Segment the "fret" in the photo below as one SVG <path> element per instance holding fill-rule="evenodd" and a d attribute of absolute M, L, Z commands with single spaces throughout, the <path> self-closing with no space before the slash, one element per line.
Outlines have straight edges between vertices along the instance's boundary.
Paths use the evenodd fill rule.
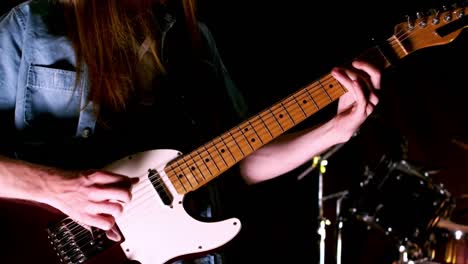
<path fill-rule="evenodd" d="M 240 145 L 238 141 L 240 135 L 238 135 L 236 139 L 230 130 L 226 133 L 221 137 L 223 142 L 224 142 L 230 153 L 234 159 L 234 162 L 238 162 L 246 156 L 245 152 L 242 150 Z M 244 138 L 240 137 L 241 141 L 242 140 Z"/>
<path fill-rule="evenodd" d="M 183 163 L 179 168 L 182 172 L 182 173 L 188 181 L 190 185 L 192 188 L 196 186 L 198 186 L 199 181 L 198 180 L 192 172 L 192 168 L 189 164 L 185 159 L 186 156 L 183 156 L 178 160 L 183 162 Z M 193 171 L 195 171 L 195 169 L 197 168 L 193 167 Z"/>
<path fill-rule="evenodd" d="M 210 159 L 204 158 L 197 149 L 196 151 L 195 149 L 195 152 L 199 158 L 200 160 L 206 168 L 210 175 L 211 178 L 213 175 L 213 174 L 210 168 L 207 163 L 211 160 Z"/>
<path fill-rule="evenodd" d="M 236 155 L 235 156 L 231 150 L 231 147 L 227 144 L 226 143 L 226 142 L 223 136 L 220 136 L 222 137 L 218 137 L 220 138 L 220 142 L 224 145 L 224 149 L 226 149 L 229 153 L 231 157 L 232 158 L 234 163 L 236 163 L 237 162 Z"/>
<path fill-rule="evenodd" d="M 227 167 L 228 168 L 236 162 L 235 158 L 232 155 L 224 142 L 220 136 L 213 141 L 213 145 L 214 147 L 217 151 L 220 156 L 221 156 Z"/>
<path fill-rule="evenodd" d="M 204 174 L 205 173 L 200 170 L 200 166 L 198 165 L 196 160 L 194 159 L 193 155 L 188 155 L 188 156 L 192 162 L 192 165 L 190 165 L 190 169 L 192 173 L 192 174 L 197 182 L 202 182 L 206 180 Z M 197 178 L 199 179 L 197 181 L 196 175 L 196 171 L 198 171 L 198 172 L 201 177 Z M 203 161 L 202 162 L 203 164 Z"/>
<path fill-rule="evenodd" d="M 283 133 L 285 130 L 279 121 L 276 117 L 274 112 L 273 112 L 271 108 L 269 109 L 268 110 L 273 118 L 276 122 L 277 123 L 279 128 L 280 128 Z"/>
<path fill-rule="evenodd" d="M 268 134 L 269 134 L 270 138 L 270 139 L 274 139 L 276 137 L 273 135 L 271 130 L 262 117 L 262 113 L 261 112 L 258 116 L 259 121 L 260 120 Z"/>
<path fill-rule="evenodd" d="M 232 138 L 232 142 L 234 142 L 237 148 L 238 149 L 241 156 L 241 157 L 245 157 L 246 156 L 244 151 L 242 150 L 241 146 L 240 146 L 238 141 L 236 140 L 239 140 L 235 138 L 232 133 L 230 129 L 228 132 L 228 135 Z"/>
<path fill-rule="evenodd" d="M 287 98 L 287 100 L 284 100 L 282 105 L 286 107 L 290 117 L 293 119 L 294 124 L 296 124 L 303 121 L 307 116 L 305 112 L 298 103 L 295 97 L 295 93 Z"/>
<path fill-rule="evenodd" d="M 218 165 L 216 160 L 215 160 L 211 154 L 211 152 L 207 149 L 206 145 L 203 145 L 204 151 L 202 152 L 206 152 L 208 154 L 209 158 L 207 157 L 205 157 L 204 161 L 206 162 L 204 163 L 209 163 L 211 161 L 215 166 L 218 172 L 221 172 L 221 170 Z"/>
<path fill-rule="evenodd" d="M 213 150 L 209 152 L 211 153 L 215 153 L 220 159 L 221 162 L 222 160 L 222 164 L 218 167 L 220 168 L 220 172 L 225 171 L 225 169 L 229 167 L 228 164 L 219 150 L 215 145 L 213 140 L 212 140 L 210 149 L 212 149 Z M 214 158 L 213 160 L 215 160 Z"/>
<path fill-rule="evenodd" d="M 181 158 L 168 166 L 172 169 L 167 172 L 173 183 L 180 183 L 184 190 L 177 188 L 178 192 L 190 191 L 196 184 L 207 182 L 206 176 L 213 178 L 225 171 L 251 153 L 282 134 L 316 112 L 329 105 L 347 92 L 346 87 L 342 86 L 332 75 L 328 74 L 310 84 L 230 130 L 223 135 L 205 144 L 202 148 L 190 154 L 191 163 Z M 386 43 L 368 50 L 355 59 L 370 61 L 379 68 L 386 68 L 392 66 L 393 60 L 404 58 L 412 52 L 422 48 L 451 42 L 462 29 L 467 27 L 467 16 L 455 16 L 455 20 L 464 18 L 456 23 L 457 28 L 448 26 L 451 21 L 444 21 L 440 24 L 432 24 L 425 27 L 420 27 L 416 30 L 408 28 L 406 24 L 399 24 L 397 29 L 398 34 L 388 39 Z M 465 8 L 457 11 L 461 14 L 466 14 Z M 205 175 L 205 168 L 210 175 Z M 451 14 L 450 10 L 445 14 Z"/>
<path fill-rule="evenodd" d="M 337 81 L 333 78 L 333 79 L 328 80 L 326 85 L 324 86 L 327 91 L 327 93 L 331 99 L 333 101 L 337 99 L 342 95 L 348 91 Z"/>
<path fill-rule="evenodd" d="M 327 92 L 324 86 L 323 86 L 321 81 L 320 80 L 316 81 L 318 82 L 321 88 L 326 95 L 329 99 L 331 102 L 332 100 L 332 98 L 330 96 Z"/>
<path fill-rule="evenodd" d="M 250 149 L 250 152 L 248 151 L 246 151 L 246 153 L 250 153 L 253 152 L 254 151 L 254 147 L 250 144 L 249 139 L 246 137 L 245 132 L 249 131 L 248 130 L 248 126 L 247 128 L 243 128 L 239 126 L 238 125 L 238 129 L 239 131 L 242 136 L 242 137 L 246 143 L 246 145 L 248 145 Z"/>
<path fill-rule="evenodd" d="M 252 125 L 251 120 L 251 119 L 248 120 L 247 121 L 252 129 L 252 130 L 255 134 L 256 136 L 260 141 L 263 146 L 264 143 L 261 137 L 261 133 L 258 132 L 259 129 L 261 129 L 257 126 L 259 125 L 254 126 Z"/>
<path fill-rule="evenodd" d="M 245 123 L 239 127 L 242 129 L 242 132 L 248 142 L 248 144 L 252 147 L 252 151 L 257 149 L 261 147 L 263 144 L 260 138 L 259 137 L 255 127 L 251 124 L 249 120 L 247 122 L 243 122 Z"/>
<path fill-rule="evenodd" d="M 283 130 L 284 131 L 285 131 L 291 128 L 295 125 L 288 113 L 285 113 L 285 108 L 281 106 L 283 105 L 280 103 L 278 104 L 276 104 L 275 107 L 272 108 L 272 111 L 278 123 L 280 123 Z"/>
<path fill-rule="evenodd" d="M 191 189 L 190 188 L 186 188 L 186 186 L 183 181 L 179 178 L 173 167 L 174 166 L 169 166 L 169 170 L 166 169 L 166 173 L 171 181 L 172 185 L 178 189 L 179 185 L 180 187 L 181 185 L 185 192 L 187 192 Z M 173 180 L 175 179 L 176 181 Z"/>
<path fill-rule="evenodd" d="M 295 98 L 298 105 L 300 105 L 304 115 L 304 119 L 310 116 L 318 110 L 318 109 L 314 101 L 310 96 L 307 90 L 308 89 L 303 89 Z"/>
<path fill-rule="evenodd" d="M 177 178 L 181 184 L 181 186 L 185 189 L 183 190 L 189 191 L 193 189 L 193 186 L 188 179 L 188 178 L 185 173 L 181 168 L 180 163 L 179 165 L 179 160 L 176 160 L 171 166 L 171 168 L 175 178 Z M 170 172 L 166 172 L 169 174 L 170 174 Z"/>
<path fill-rule="evenodd" d="M 283 129 L 275 117 L 271 112 L 272 111 L 265 111 L 261 113 L 260 112 L 259 117 L 263 122 L 272 138 L 272 139 L 277 137 L 283 133 L 284 131 Z"/>
<path fill-rule="evenodd" d="M 318 110 L 320 109 L 313 96 L 309 90 L 310 87 L 306 87 L 304 90 L 307 94 L 313 103 L 317 111 Z"/>
<path fill-rule="evenodd" d="M 285 107 L 284 102 L 286 100 L 284 100 L 280 102 L 281 107 L 283 108 L 284 112 L 286 112 L 286 113 L 288 117 L 292 123 L 293 127 L 296 123 L 290 113 L 288 109 L 288 108 Z"/>
<path fill-rule="evenodd" d="M 313 90 L 309 90 L 315 100 L 316 103 L 320 110 L 326 106 L 330 103 L 330 99 L 320 87 L 320 86 L 315 85 L 315 86 L 308 88 L 305 89 L 311 89 Z"/>
<path fill-rule="evenodd" d="M 295 103 L 299 108 L 302 112 L 305 119 L 307 116 L 307 115 L 305 111 L 302 107 L 301 103 L 299 103 L 295 95 L 293 93 L 292 97 Z"/>

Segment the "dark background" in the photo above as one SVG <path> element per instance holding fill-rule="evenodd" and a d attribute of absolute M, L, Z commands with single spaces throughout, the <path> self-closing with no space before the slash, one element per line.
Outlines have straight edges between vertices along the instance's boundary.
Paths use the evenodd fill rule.
<path fill-rule="evenodd" d="M 202 17 L 212 30 L 225 63 L 237 84 L 244 92 L 254 110 L 260 110 L 326 73 L 334 66 L 348 61 L 377 42 L 389 38 L 394 32 L 395 25 L 406 21 L 406 14 L 414 19 L 416 13 L 453 5 L 455 1 L 287 1 L 252 1 L 248 2 L 203 0 L 201 4 Z M 442 183 L 457 202 L 453 220 L 461 224 L 468 224 L 466 211 L 468 204 L 462 197 L 468 192 L 468 137 L 466 93 L 467 46 L 468 36 L 463 33 L 450 44 L 418 51 L 398 63 L 395 68 L 384 72 L 381 101 L 375 113 L 363 126 L 360 133 L 331 157 L 324 178 L 324 196 L 349 189 L 363 181 L 363 170 L 376 164 L 384 156 L 398 157 L 401 150 L 402 157 L 423 172 L 438 172 L 431 176 L 434 183 Z M 239 251 L 239 263 L 318 263 L 317 172 L 313 172 L 300 182 L 295 178 L 310 165 L 306 165 L 284 177 L 255 186 L 251 199 L 248 216 L 244 222 L 243 250 Z M 385 235 L 348 220 L 343 239 L 343 263 L 389 263 L 397 248 Z M 325 205 L 325 217 L 332 220 L 332 225 L 327 228 L 327 263 L 333 263 L 335 233 L 335 201 L 327 201 Z M 419 214 L 431 214 L 416 206 L 401 204 L 401 215 L 393 220 L 400 223 Z M 326 119 L 333 113 L 333 109 L 325 109 L 306 122 L 316 123 Z M 407 192 L 416 192 L 397 185 L 389 195 L 397 195 Z"/>
<path fill-rule="evenodd" d="M 199 16 L 212 30 L 224 61 L 234 80 L 245 95 L 253 112 L 259 111 L 304 85 L 329 72 L 333 66 L 346 62 L 378 41 L 385 40 L 393 34 L 394 26 L 405 21 L 405 15 L 414 16 L 417 12 L 452 4 L 446 1 L 342 1 L 264 1 L 200 0 Z M 434 182 L 442 183 L 457 201 L 455 222 L 468 224 L 465 213 L 468 205 L 461 197 L 467 194 L 468 174 L 466 81 L 468 61 L 468 35 L 463 33 L 451 43 L 419 51 L 400 61 L 395 68 L 384 72 L 380 104 L 373 116 L 366 122 L 357 136 L 330 157 L 324 179 L 324 196 L 349 189 L 362 181 L 364 168 L 373 166 L 383 157 L 392 155 L 402 150 L 404 159 L 418 166 L 419 171 L 439 171 L 431 177 Z M 291 263 L 295 262 L 318 263 L 317 172 L 313 171 L 299 182 L 296 177 L 310 165 L 306 164 L 292 173 L 280 178 L 254 186 L 248 196 L 247 212 L 243 220 L 243 232 L 232 247 L 239 247 L 235 263 Z M 386 242 L 386 238 L 350 221 L 343 240 L 344 263 L 382 263 L 393 253 L 394 245 Z M 327 263 L 333 263 L 335 231 L 334 200 L 325 203 L 325 217 L 331 219 L 332 225 L 327 228 Z M 308 124 L 318 123 L 330 117 L 334 113 L 331 106 L 309 119 Z M 2 1 L 4 10 L 19 1 Z M 397 186 L 392 194 L 398 195 L 404 190 Z M 412 213 L 421 213 L 417 207 Z"/>

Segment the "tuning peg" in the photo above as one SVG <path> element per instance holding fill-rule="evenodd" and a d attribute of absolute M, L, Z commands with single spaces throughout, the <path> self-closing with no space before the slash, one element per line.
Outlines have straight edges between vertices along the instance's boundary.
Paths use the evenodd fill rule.
<path fill-rule="evenodd" d="M 409 15 L 405 15 L 406 20 L 407 22 L 408 28 L 409 30 L 413 30 L 415 27 L 414 23 Z"/>
<path fill-rule="evenodd" d="M 462 8 L 459 9 L 454 12 L 454 13 L 457 18 L 460 18 L 464 16 L 465 14 L 464 9 Z"/>
<path fill-rule="evenodd" d="M 427 23 L 425 19 L 423 18 L 425 17 L 423 13 L 421 12 L 417 12 L 416 15 L 417 19 L 419 19 L 420 20 L 418 24 L 421 28 L 423 28 L 427 26 Z"/>
<path fill-rule="evenodd" d="M 452 16 L 451 12 L 447 12 L 444 16 L 444 18 L 443 16 L 444 21 L 448 22 L 452 20 L 453 17 Z"/>
<path fill-rule="evenodd" d="M 431 22 L 432 24 L 436 25 L 440 23 L 440 19 L 439 17 L 440 11 L 436 9 L 431 9 L 428 11 L 431 17 L 432 17 Z"/>

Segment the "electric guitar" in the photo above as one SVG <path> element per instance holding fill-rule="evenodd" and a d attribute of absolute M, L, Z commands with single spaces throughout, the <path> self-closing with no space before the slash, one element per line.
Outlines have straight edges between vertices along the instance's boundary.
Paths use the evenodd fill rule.
<path fill-rule="evenodd" d="M 3 205 L 2 215 L 19 207 L 24 209 L 21 213 L 23 217 L 13 223 L 2 217 L 0 223 L 4 226 L 22 226 L 21 229 L 11 229 L 0 235 L 0 246 L 2 263 L 40 263 L 59 264 L 124 263 L 128 260 L 134 260 L 144 264 L 162 264 L 185 256 L 207 252 L 223 246 L 237 235 L 241 227 L 240 219 L 232 218 L 217 222 L 203 222 L 193 219 L 185 210 L 183 204 L 184 196 L 209 182 L 220 175 L 247 156 L 338 99 L 347 92 L 331 75 L 327 74 L 257 114 L 189 153 L 183 154 L 175 150 L 153 150 L 135 154 L 109 164 L 105 169 L 116 173 L 139 178 L 139 183 L 132 189 L 133 199 L 128 205 L 123 215 L 115 220 L 123 236 L 122 242 L 116 243 L 108 241 L 101 230 L 86 229 L 53 209 L 24 204 L 20 201 Z M 392 36 L 382 43 L 367 50 L 358 57 L 370 60 L 384 69 L 392 66 L 395 61 L 403 58 L 420 49 L 452 42 L 468 24 L 467 7 L 460 7 L 450 10 L 445 10 L 396 25 Z"/>

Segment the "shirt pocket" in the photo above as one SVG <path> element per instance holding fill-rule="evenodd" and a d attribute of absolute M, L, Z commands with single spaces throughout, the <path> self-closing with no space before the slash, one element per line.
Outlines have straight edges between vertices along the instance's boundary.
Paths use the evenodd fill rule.
<path fill-rule="evenodd" d="M 76 128 L 80 111 L 81 103 L 82 85 L 76 87 L 76 72 L 72 71 L 52 68 L 46 66 L 30 65 L 27 76 L 26 90 L 25 91 L 24 113 L 26 126 L 36 134 L 53 136 L 54 137 L 63 135 L 64 136 L 72 135 L 76 132 Z"/>

